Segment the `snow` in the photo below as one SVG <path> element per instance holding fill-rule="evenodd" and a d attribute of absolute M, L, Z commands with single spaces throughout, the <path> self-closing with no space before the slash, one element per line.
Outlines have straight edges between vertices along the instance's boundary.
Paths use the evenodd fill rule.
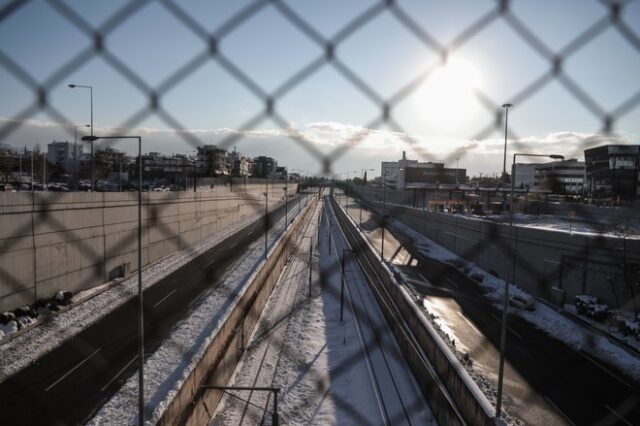
<path fill-rule="evenodd" d="M 136 295 L 138 291 L 138 282 L 137 273 L 115 285 L 110 282 L 79 293 L 74 297 L 74 304 L 72 308 L 55 315 L 47 316 L 42 319 L 40 325 L 31 329 L 9 341 L 2 343 L 0 362 L 0 382 L 27 366 L 65 341 L 99 320 Z M 191 246 L 164 258 L 143 269 L 142 275 L 144 288 L 150 287 L 220 242 L 229 235 L 246 226 L 261 215 L 256 213 L 206 238 Z M 15 330 L 3 327 L 2 333 Z"/>
<path fill-rule="evenodd" d="M 382 424 L 380 410 L 372 385 L 371 373 L 367 366 L 367 358 L 363 357 L 361 337 L 370 346 L 375 345 L 369 331 L 358 328 L 353 319 L 349 301 L 357 305 L 356 282 L 366 283 L 360 271 L 347 261 L 347 290 L 349 297 L 345 298 L 344 322 L 340 322 L 340 291 L 341 279 L 339 254 L 344 246 L 341 240 L 329 254 L 329 230 L 324 219 L 320 231 L 320 255 L 317 259 L 323 275 L 322 288 L 319 283 L 318 271 L 314 270 L 312 278 L 313 297 L 308 300 L 306 249 L 309 241 L 300 239 L 302 256 L 294 258 L 287 268 L 264 310 L 252 342 L 240 365 L 236 369 L 230 384 L 262 386 L 279 385 L 282 389 L 278 402 L 280 420 L 287 424 Z M 427 404 L 419 397 L 421 393 L 411 376 L 401 354 L 397 353 L 388 358 L 397 377 L 403 377 L 397 368 L 409 373 L 398 385 L 409 395 L 404 402 L 420 401 L 421 410 L 415 410 L 413 420 L 418 424 L 431 424 L 433 420 Z M 224 397 L 211 424 L 241 424 L 243 404 L 239 404 L 236 398 Z M 251 397 L 251 402 L 263 407 L 268 396 L 254 393 Z M 385 366 L 374 363 L 376 355 L 372 354 L 373 370 L 380 380 Z M 258 420 L 263 413 L 248 409 L 250 419 Z M 249 399 L 249 392 L 232 392 L 238 398 Z M 263 355 L 264 359 L 259 381 L 254 384 Z M 394 385 L 383 381 L 383 389 L 390 391 Z M 316 227 L 310 226 L 306 232 L 307 236 L 313 235 Z M 377 303 L 369 299 L 369 311 L 373 311 Z M 381 339 L 387 337 L 395 342 L 390 332 L 381 334 Z M 269 328 L 269 324 L 279 324 L 278 329 Z M 281 321 L 284 317 L 289 319 L 285 326 Z M 267 336 L 263 335 L 265 330 L 271 330 Z M 289 311 L 292 305 L 300 308 Z M 334 232 L 337 241 L 340 232 Z M 372 349 L 379 357 L 380 351 Z M 245 419 L 243 424 L 253 423 Z M 361 305 L 355 309 L 365 310 Z M 388 351 L 390 343 L 384 345 Z M 267 416 L 266 424 L 272 420 Z"/>
<path fill-rule="evenodd" d="M 602 361 L 612 364 L 634 380 L 640 382 L 640 359 L 619 346 L 613 343 L 603 336 L 594 333 L 564 316 L 552 308 L 543 303 L 537 303 L 535 311 L 530 311 L 511 309 L 510 313 L 517 315 L 576 350 L 581 350 Z M 392 227 L 412 238 L 419 251 L 426 256 L 452 265 L 470 276 L 477 274 L 484 277 L 480 285 L 488 291 L 487 295 L 492 301 L 495 307 L 502 311 L 502 302 L 504 295 L 505 281 L 498 278 L 488 273 L 474 264 L 463 259 L 454 253 L 401 223 L 392 219 Z M 527 292 L 516 286 L 510 285 L 510 293 L 528 296 Z"/>
<path fill-rule="evenodd" d="M 146 424 L 156 424 L 214 337 L 230 313 L 233 306 L 246 289 L 264 261 L 264 240 L 260 239 L 249 246 L 241 258 L 236 261 L 219 280 L 221 284 L 210 292 L 192 312 L 188 318 L 177 324 L 171 334 L 153 354 L 144 363 Z M 133 374 L 109 401 L 102 406 L 96 415 L 88 424 L 92 425 L 111 424 L 133 424 L 137 418 L 138 382 L 137 374 Z M 277 223 L 269 234 L 269 245 L 271 250 L 283 231 L 284 219 Z M 290 220 L 297 215 L 297 208 L 289 212 Z"/>
<path fill-rule="evenodd" d="M 585 220 L 575 219 L 551 215 L 533 215 L 529 214 L 515 213 L 513 219 L 515 226 L 549 230 L 573 234 L 591 236 L 601 236 L 612 238 L 640 239 L 640 230 L 636 227 L 622 227 L 617 230 L 612 230 L 615 226 L 608 224 L 603 224 L 591 223 Z M 473 220 L 480 220 L 491 221 L 499 223 L 508 223 L 508 216 L 504 215 L 489 215 L 485 216 L 471 215 L 464 215 L 463 218 Z"/>

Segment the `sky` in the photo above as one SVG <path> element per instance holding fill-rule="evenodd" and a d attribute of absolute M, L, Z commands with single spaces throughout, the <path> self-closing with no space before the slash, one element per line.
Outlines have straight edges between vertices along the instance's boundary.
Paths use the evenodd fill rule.
<path fill-rule="evenodd" d="M 143 136 L 143 150 L 170 153 L 192 153 L 199 144 L 216 143 L 250 156 L 269 155 L 290 168 L 313 174 L 321 172 L 328 157 L 332 173 L 373 169 L 369 176 L 380 174 L 380 162 L 399 159 L 405 150 L 409 158 L 455 165 L 457 157 L 469 175 L 497 173 L 503 168 L 504 122 L 495 120 L 503 102 L 515 104 L 509 113 L 509 157 L 515 152 L 547 153 L 582 158 L 584 149 L 604 143 L 640 143 L 640 0 L 622 2 L 621 27 L 610 25 L 606 3 L 593 0 L 512 0 L 508 13 L 497 14 L 498 2 L 486 0 L 397 0 L 399 13 L 372 0 L 283 0 L 281 9 L 269 2 L 210 0 L 142 2 L 140 7 L 124 1 L 81 0 L 50 2 L 33 0 L 13 9 L 14 2 L 0 0 L 0 143 L 18 146 L 45 145 L 53 140 L 74 140 L 73 126 L 90 123 L 89 90 L 68 88 L 68 84 L 93 85 L 94 131 L 97 135 L 122 134 Z M 553 56 L 563 58 L 561 75 L 551 76 Z M 92 33 L 101 32 L 104 49 L 96 53 Z M 325 61 L 325 44 L 333 42 L 335 61 Z M 159 109 L 149 111 L 149 93 L 157 92 Z M 273 98 L 274 117 L 264 115 L 266 97 Z M 604 134 L 602 116 L 612 116 L 612 132 Z M 300 17 L 310 29 L 305 32 L 292 23 L 291 16 Z M 596 28 L 583 44 L 574 41 L 591 28 Z M 488 22 L 466 38 L 467 30 L 478 22 Z M 520 95 L 537 80 L 541 82 L 529 96 Z M 46 106 L 38 103 L 38 87 L 46 93 Z M 131 153 L 136 151 L 124 141 L 114 146 Z M 389 104 L 389 121 L 382 120 L 384 103 Z M 304 78 L 294 79 L 304 69 L 310 70 Z M 355 29 L 350 23 L 367 15 Z M 525 25 L 524 32 L 514 27 L 513 22 Z M 239 14 L 246 18 L 234 26 Z M 197 32 L 184 24 L 191 21 Z"/>

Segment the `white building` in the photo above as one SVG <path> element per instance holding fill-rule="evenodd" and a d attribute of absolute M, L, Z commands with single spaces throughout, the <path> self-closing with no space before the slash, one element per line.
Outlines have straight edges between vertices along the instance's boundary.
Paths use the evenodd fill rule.
<path fill-rule="evenodd" d="M 197 147 L 196 162 L 196 167 L 198 175 L 205 176 L 226 176 L 230 175 L 230 167 L 227 155 L 227 150 L 221 149 L 214 145 L 205 145 Z"/>
<path fill-rule="evenodd" d="M 236 150 L 234 146 L 234 151 L 228 154 L 231 170 L 231 175 L 235 177 L 245 177 L 249 175 L 249 163 L 248 159 L 238 152 Z"/>
<path fill-rule="evenodd" d="M 421 163 L 417 160 L 410 160 L 406 158 L 406 153 L 404 150 L 402 154 L 402 159 L 392 162 L 381 162 L 381 183 L 388 188 L 403 189 L 405 188 L 405 171 L 408 167 L 415 168 L 425 168 L 429 169 L 436 168 L 441 168 L 445 165 L 442 163 L 435 163 L 431 162 Z"/>
<path fill-rule="evenodd" d="M 536 166 L 536 187 L 544 189 L 550 189 L 556 192 L 568 194 L 582 194 L 585 181 L 585 162 L 574 159 L 569 159 L 540 164 Z"/>
<path fill-rule="evenodd" d="M 557 193 L 572 194 L 580 194 L 583 190 L 585 179 L 585 163 L 574 159 L 570 159 L 541 163 L 537 163 L 515 164 L 515 184 L 516 188 L 532 189 L 548 189 Z"/>
<path fill-rule="evenodd" d="M 80 146 L 76 146 L 74 151 L 74 144 L 66 141 L 55 141 L 55 140 L 47 145 L 47 160 L 49 163 L 54 164 L 68 172 L 73 172 L 76 157 L 80 155 L 81 151 Z"/>

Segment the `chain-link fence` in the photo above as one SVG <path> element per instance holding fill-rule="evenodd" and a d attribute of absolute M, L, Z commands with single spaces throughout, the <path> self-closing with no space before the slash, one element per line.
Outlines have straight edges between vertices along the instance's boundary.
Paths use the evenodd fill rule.
<path fill-rule="evenodd" d="M 9 46 L 18 40 L 4 39 L 0 44 L 0 71 L 30 102 L 16 102 L 15 112 L 0 123 L 0 142 L 9 143 L 36 118 L 44 116 L 57 123 L 65 123 L 71 138 L 76 130 L 66 125 L 76 121 L 56 103 L 56 90 L 67 85 L 71 76 L 98 58 L 109 72 L 124 81 L 141 105 L 116 124 L 102 129 L 105 136 L 144 132 L 149 119 L 168 129 L 192 150 L 208 143 L 206 133 L 194 131 L 184 118 L 185 114 L 166 107 L 172 92 L 212 64 L 220 68 L 225 77 L 248 93 L 257 111 L 239 114 L 243 122 L 225 125 L 232 130 L 217 133 L 216 144 L 225 150 L 240 144 L 272 124 L 314 163 L 326 177 L 334 176 L 340 164 L 377 131 L 384 131 L 401 141 L 423 161 L 439 160 L 446 164 L 466 154 L 471 157 L 478 146 L 504 127 L 504 101 L 523 107 L 554 84 L 564 91 L 564 98 L 586 111 L 588 121 L 601 130 L 600 137 L 588 137 L 573 148 L 579 150 L 596 142 L 621 140 L 615 130 L 628 130 L 623 123 L 633 120 L 640 104 L 640 91 L 633 81 L 616 82 L 626 88 L 621 100 L 602 102 L 596 94 L 614 81 L 598 81 L 604 88 L 597 88 L 573 76 L 567 64 L 606 33 L 615 32 L 627 57 L 640 58 L 640 36 L 638 32 L 638 2 L 626 1 L 584 2 L 598 9 L 597 18 L 578 26 L 552 48 L 544 24 L 530 24 L 527 14 L 518 11 L 519 3 L 505 0 L 485 3 L 477 15 L 470 13 L 467 20 L 458 20 L 447 38 L 438 36 L 423 22 L 432 9 L 416 8 L 410 1 L 374 1 L 348 9 L 354 13 L 343 15 L 329 36 L 312 14 L 303 13 L 294 1 L 255 1 L 224 8 L 224 14 L 212 17 L 213 27 L 195 5 L 167 0 L 126 2 L 111 9 L 97 26 L 68 1 L 44 1 L 10 1 L 0 9 L 0 29 L 23 23 L 30 6 L 45 4 L 50 13 L 48 19 L 62 20 L 83 42 L 77 51 L 67 52 L 52 71 L 45 75 L 37 68 L 27 66 Z M 507 27 L 513 37 L 540 63 L 538 73 L 500 99 L 476 86 L 472 95 L 486 121 L 458 136 L 464 142 L 444 155 L 428 146 L 418 132 L 403 124 L 407 101 L 437 74 L 464 47 L 495 26 Z M 285 98 L 328 69 L 344 80 L 351 96 L 358 97 L 374 112 L 372 119 L 351 128 L 340 142 L 327 151 L 319 141 L 293 125 L 282 106 Z M 173 18 L 196 47 L 192 56 L 182 54 L 173 71 L 163 78 L 141 72 L 111 47 L 110 42 L 139 16 L 147 13 L 151 5 Z M 342 49 L 361 33 L 386 32 L 385 23 L 408 33 L 424 54 L 437 59 L 415 74 L 396 81 L 392 85 L 372 83 L 343 51 L 355 56 L 354 49 Z M 309 53 L 305 59 L 292 61 L 292 68 L 282 72 L 284 77 L 272 85 L 266 84 L 259 66 L 241 66 L 226 42 L 237 33 L 255 28 L 255 19 L 265 13 L 273 14 L 303 40 Z M 635 261 L 626 249 L 609 260 L 613 268 L 617 268 L 631 294 L 626 306 L 635 303 L 639 289 L 632 269 Z M 512 252 L 509 243 L 496 237 L 498 231 L 490 231 L 476 244 L 459 254 L 467 259 L 484 250 L 496 249 L 506 259 Z M 5 253 L 22 237 L 39 225 L 31 221 L 17 226 L 4 236 L 0 252 Z M 11 294 L 22 291 L 23 283 L 1 267 L 0 278 Z M 548 287 L 558 274 L 558 267 L 541 275 L 533 265 L 529 271 L 542 287 Z M 577 258 L 589 260 L 589 252 L 609 245 L 609 237 L 600 234 Z M 46 207 L 36 218 L 56 230 L 66 228 Z M 517 129 L 507 129 L 511 146 L 537 149 L 521 137 Z M 100 258 L 95 249 L 75 238 L 86 258 Z M 247 201 L 258 215 L 265 208 L 262 199 L 248 196 Z M 196 183 L 207 187 L 243 184 L 212 179 Z M 113 245 L 115 251 L 135 242 L 135 235 L 130 235 Z M 149 206 L 151 217 L 159 217 L 165 206 L 158 203 Z M 160 225 L 163 236 L 180 238 L 175 229 Z M 405 212 L 390 205 L 385 212 L 390 218 Z M 233 100 L 222 97 L 214 102 L 222 107 Z M 529 259 L 517 258 L 515 262 L 526 267 Z M 361 53 L 377 48 L 364 43 Z M 345 6 L 338 4 L 332 12 L 338 15 Z M 381 60 L 379 68 L 394 66 Z M 143 151 L 154 151 L 154 146 L 143 146 Z M 182 183 L 191 190 L 189 178 Z M 93 279 L 103 274 L 97 268 Z M 111 146 L 111 141 L 102 141 L 102 145 Z M 284 46 L 273 46 L 275 50 L 284 50 Z M 169 50 L 166 60 L 174 60 Z M 56 194 L 48 202 L 55 205 Z M 265 227 L 272 226 L 265 216 Z"/>

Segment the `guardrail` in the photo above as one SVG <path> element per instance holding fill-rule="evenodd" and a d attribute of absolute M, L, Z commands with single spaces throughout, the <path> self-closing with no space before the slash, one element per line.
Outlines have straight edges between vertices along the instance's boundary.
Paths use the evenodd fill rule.
<path fill-rule="evenodd" d="M 272 248 L 267 259 L 254 273 L 250 279 L 250 283 L 239 297 L 238 301 L 229 313 L 205 352 L 185 381 L 179 392 L 175 396 L 158 421 L 158 425 L 197 424 L 207 424 L 222 396 L 222 390 L 211 388 L 211 384 L 221 385 L 227 383 L 240 359 L 245 347 L 245 337 L 250 335 L 293 249 L 300 230 L 317 204 L 317 197 L 310 197 L 310 201 L 303 212 L 296 218 L 285 234 Z"/>
<path fill-rule="evenodd" d="M 406 289 L 397 283 L 389 269 L 381 262 L 372 246 L 357 230 L 356 226 L 332 198 L 337 216 L 345 235 L 367 275 L 380 305 L 424 394 L 430 402 L 432 410 L 440 424 L 495 425 L 495 412 L 494 408 L 414 302 Z"/>

